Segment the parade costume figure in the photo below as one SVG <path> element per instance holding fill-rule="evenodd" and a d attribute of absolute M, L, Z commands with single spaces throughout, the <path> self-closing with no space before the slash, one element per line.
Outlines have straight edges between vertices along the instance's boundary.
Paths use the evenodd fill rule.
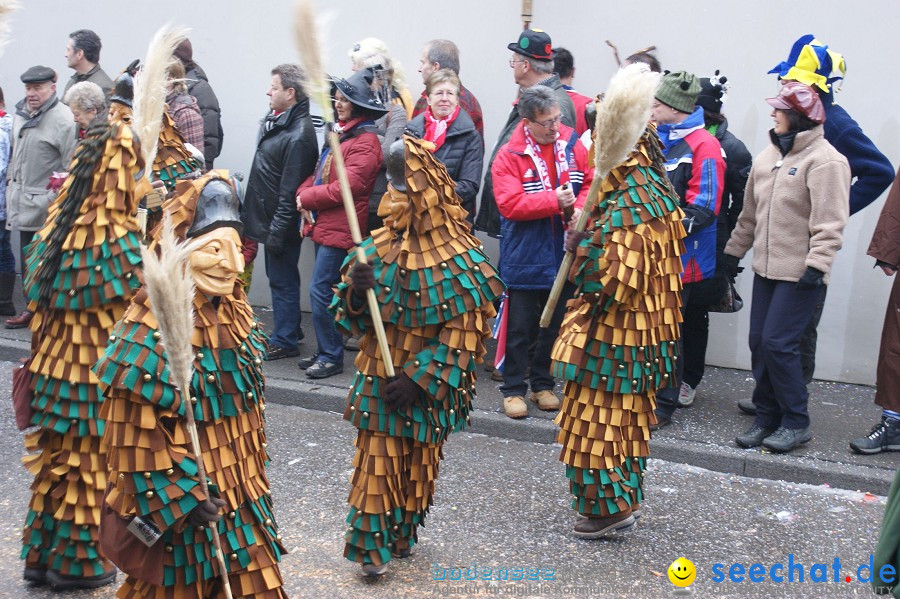
<path fill-rule="evenodd" d="M 684 231 L 679 200 L 667 178 L 655 126 L 650 125 L 627 160 L 611 171 L 601 184 L 601 198 L 591 213 L 590 239 L 579 246 L 568 278 L 577 285 L 576 297 L 570 301 L 552 355 L 554 376 L 565 380 L 563 403 L 556 422 L 561 428 L 556 441 L 563 445 L 561 455 L 574 499 L 571 507 L 584 517 L 575 526 L 576 537 L 598 538 L 633 525 L 643 497 L 642 480 L 649 450 L 650 426 L 656 422 L 654 415 L 656 391 L 668 385 L 675 372 L 680 317 L 680 298 Z"/>
<path fill-rule="evenodd" d="M 362 243 L 369 265 L 359 264 L 353 253 L 343 266 L 344 276 L 331 307 L 342 330 L 362 336 L 356 362 L 358 373 L 351 388 L 344 417 L 358 428 L 344 556 L 363 565 L 364 574 L 383 575 L 390 557 L 405 557 L 417 541 L 417 531 L 431 504 L 444 442 L 449 433 L 466 428 L 475 386 L 475 369 L 485 353 L 484 341 L 491 335 L 488 320 L 496 314 L 493 305 L 504 289 L 479 240 L 472 236 L 452 180 L 441 163 L 418 141 L 406 135 L 392 146 L 388 164 L 389 186 L 378 211 L 386 223 Z M 386 379 L 385 366 L 374 335 L 363 292 L 374 286 L 397 376 L 393 382 Z M 365 288 L 358 283 L 361 271 L 371 277 Z"/>
<path fill-rule="evenodd" d="M 123 123 L 94 122 L 75 152 L 67 178 L 49 210 L 48 219 L 28 249 L 25 289 L 33 313 L 31 357 L 33 424 L 40 427 L 27 435 L 25 465 L 36 476 L 25 529 L 22 556 L 26 561 L 25 579 L 39 584 L 47 580 L 57 589 L 96 587 L 114 581 L 116 570 L 97 550 L 101 498 L 106 486 L 104 423 L 100 416 L 102 398 L 91 368 L 102 353 L 110 331 L 123 314 L 139 282 L 133 271 L 140 265 L 140 234 L 136 216 L 140 185 L 136 179 L 144 165 L 131 128 Z"/>
<path fill-rule="evenodd" d="M 141 289 L 112 333 L 105 355 L 95 367 L 104 389 L 110 484 L 105 504 L 121 517 L 152 523 L 161 535 L 154 545 L 159 566 L 155 574 L 132 570 L 118 593 L 118 597 L 191 598 L 214 597 L 221 592 L 218 563 L 213 553 L 212 526 L 216 527 L 224 553 L 230 584 L 235 597 L 285 597 L 278 562 L 284 551 L 274 518 L 265 469 L 267 463 L 262 366 L 267 345 L 237 276 L 243 268 L 240 246 L 238 199 L 225 171 L 213 171 L 196 180 L 179 182 L 175 195 L 163 208 L 171 215 L 176 237 L 197 243 L 189 262 L 196 285 L 192 339 L 193 376 L 189 395 L 175 389 L 171 366 L 158 329 L 158 321 L 145 289 Z M 210 489 L 217 489 L 220 499 L 206 500 L 197 477 L 197 458 L 190 445 L 185 413 L 187 405 L 193 410 Z M 162 226 L 155 229 L 152 250 L 158 243 Z M 117 546 L 110 555 L 124 550 Z"/>

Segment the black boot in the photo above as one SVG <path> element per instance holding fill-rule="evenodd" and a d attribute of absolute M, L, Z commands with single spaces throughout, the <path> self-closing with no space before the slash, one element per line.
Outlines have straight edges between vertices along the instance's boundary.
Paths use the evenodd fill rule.
<path fill-rule="evenodd" d="M 0 316 L 13 316 L 17 314 L 15 306 L 13 302 L 13 296 L 17 275 L 14 273 L 0 273 Z"/>
<path fill-rule="evenodd" d="M 855 439 L 849 442 L 850 446 L 855 452 L 868 455 L 880 453 L 883 451 L 900 451 L 900 420 L 894 418 L 890 418 L 885 416 L 879 423 L 874 426 L 872 430 L 867 436 Z"/>

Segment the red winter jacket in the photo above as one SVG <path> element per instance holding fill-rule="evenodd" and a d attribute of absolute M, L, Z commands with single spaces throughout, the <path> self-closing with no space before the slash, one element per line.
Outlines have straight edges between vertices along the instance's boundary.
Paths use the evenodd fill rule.
<path fill-rule="evenodd" d="M 322 163 L 321 157 L 315 171 L 297 189 L 303 209 L 315 213 L 315 221 L 311 235 L 314 242 L 331 247 L 349 249 L 354 246 L 342 198 L 336 167 L 333 160 L 329 161 L 331 165 L 327 180 L 315 184 L 316 178 L 321 177 Z M 355 126 L 341 135 L 341 147 L 360 228 L 363 238 L 367 235 L 369 198 L 383 162 L 383 157 L 380 143 L 374 131 L 374 125 L 371 121 Z"/>

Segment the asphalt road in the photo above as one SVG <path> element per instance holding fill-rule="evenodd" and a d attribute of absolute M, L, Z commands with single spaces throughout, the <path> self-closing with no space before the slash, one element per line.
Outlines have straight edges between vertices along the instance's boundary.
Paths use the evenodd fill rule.
<path fill-rule="evenodd" d="M 570 535 L 574 520 L 557 446 L 465 433 L 454 436 L 447 442 L 435 504 L 410 559 L 392 562 L 388 575 L 374 582 L 362 579 L 357 566 L 342 558 L 342 540 L 354 429 L 336 413 L 270 404 L 268 431 L 273 462 L 269 471 L 278 521 L 290 552 L 281 566 L 291 597 L 370 598 L 465 596 L 566 597 L 667 597 L 676 590 L 665 574 L 670 563 L 682 555 L 693 562 L 699 574 L 690 589 L 694 597 L 837 597 L 872 596 L 868 585 L 857 580 L 857 569 L 873 551 L 884 506 L 884 498 L 855 491 L 746 478 L 653 459 L 646 477 L 645 515 L 630 535 L 612 541 L 582 541 Z M 0 459 L 3 487 L 0 502 L 0 597 L 55 597 L 47 590 L 30 588 L 20 579 L 19 542 L 31 481 L 21 464 L 22 435 L 15 429 L 9 404 L 0 417 Z M 785 582 L 730 582 L 726 576 L 732 564 L 762 564 L 767 575 L 774 563 L 787 563 L 789 553 L 804 569 L 804 581 Z M 537 573 L 537 581 L 484 581 L 487 568 Z M 8 396 L 11 363 L 0 362 L 0 396 Z M 809 581 L 815 563 L 827 565 L 827 583 Z M 113 597 L 113 589 L 71 594 L 67 597 Z M 713 565 L 720 564 L 726 578 L 720 585 L 713 581 Z M 840 582 L 833 582 L 835 557 L 841 562 Z M 475 573 L 477 582 L 465 582 L 464 575 Z"/>

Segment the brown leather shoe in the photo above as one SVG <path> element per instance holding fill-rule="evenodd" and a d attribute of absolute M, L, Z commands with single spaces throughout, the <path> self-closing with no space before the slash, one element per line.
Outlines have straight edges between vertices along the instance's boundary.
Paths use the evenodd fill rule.
<path fill-rule="evenodd" d="M 590 517 L 583 519 L 578 519 L 574 527 L 573 533 L 576 537 L 584 539 L 598 539 L 607 537 L 617 532 L 627 530 L 633 527 L 635 523 L 635 519 L 630 512 L 626 512 L 604 517 Z"/>
<path fill-rule="evenodd" d="M 5 329 L 18 329 L 27 327 L 30 323 L 34 315 L 34 313 L 26 309 L 19 315 L 13 318 L 7 319 L 5 322 Z"/>
<path fill-rule="evenodd" d="M 506 415 L 511 418 L 516 419 L 525 418 L 528 414 L 528 410 L 526 405 L 522 396 L 512 396 L 503 398 L 503 410 Z"/>
<path fill-rule="evenodd" d="M 543 411 L 557 411 L 560 407 L 560 400 L 552 391 L 548 390 L 542 390 L 532 392 L 531 400 L 536 403 L 539 409 Z"/>
<path fill-rule="evenodd" d="M 492 381 L 499 382 L 503 382 L 503 375 L 501 371 L 500 370 L 495 368 L 491 373 L 490 377 Z"/>

